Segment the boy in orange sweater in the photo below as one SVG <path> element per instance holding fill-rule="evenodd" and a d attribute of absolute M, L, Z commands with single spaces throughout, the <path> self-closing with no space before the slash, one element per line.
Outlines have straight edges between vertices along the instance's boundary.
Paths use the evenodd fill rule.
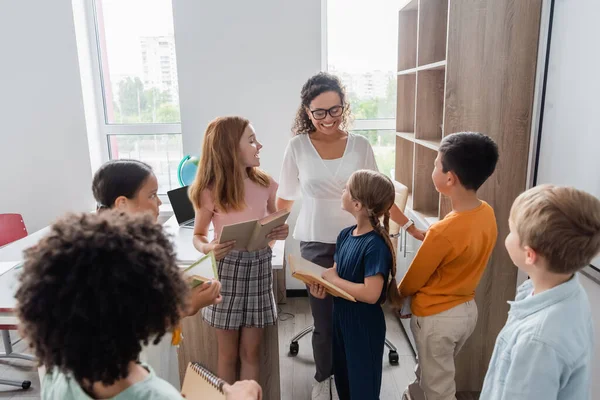
<path fill-rule="evenodd" d="M 410 267 L 399 286 L 401 297 L 412 296 L 411 330 L 414 336 L 418 354 L 417 378 L 404 392 L 403 399 L 414 400 L 455 400 L 455 371 L 454 358 L 474 330 L 477 320 L 477 309 L 474 299 L 476 289 L 497 240 L 497 227 L 494 212 L 491 206 L 477 197 L 477 190 L 493 174 L 498 158 L 498 148 L 492 139 L 480 133 L 465 132 L 447 136 L 440 145 L 432 177 L 436 190 L 449 197 L 452 203 L 452 211 L 442 220 L 430 227 L 423 242 Z"/>

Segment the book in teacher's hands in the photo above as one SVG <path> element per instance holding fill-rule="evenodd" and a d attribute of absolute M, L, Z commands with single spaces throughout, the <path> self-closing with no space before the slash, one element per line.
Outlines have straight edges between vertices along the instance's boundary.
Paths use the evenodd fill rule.
<path fill-rule="evenodd" d="M 290 212 L 286 210 L 281 210 L 261 219 L 248 221 L 225 226 L 224 225 L 219 235 L 219 243 L 223 243 L 235 241 L 234 249 L 238 250 L 255 251 L 267 247 L 271 240 L 266 237 L 272 230 L 285 224 Z"/>
<path fill-rule="evenodd" d="M 217 263 L 213 252 L 211 251 L 188 266 L 185 266 L 183 272 L 184 277 L 188 280 L 191 288 L 194 288 L 210 280 L 214 279 L 218 280 Z"/>
<path fill-rule="evenodd" d="M 206 368 L 197 362 L 192 362 L 188 364 L 183 383 L 181 393 L 187 400 L 222 400 L 226 399 L 224 392 L 225 381 L 219 378 Z"/>
<path fill-rule="evenodd" d="M 327 292 L 328 293 L 333 296 L 343 298 L 352 302 L 356 302 L 355 298 L 344 290 L 322 278 L 322 272 L 326 269 L 305 259 L 300 257 L 294 257 L 291 253 L 288 257 L 288 261 L 291 273 L 293 277 L 307 284 L 318 284 L 324 287 Z"/>

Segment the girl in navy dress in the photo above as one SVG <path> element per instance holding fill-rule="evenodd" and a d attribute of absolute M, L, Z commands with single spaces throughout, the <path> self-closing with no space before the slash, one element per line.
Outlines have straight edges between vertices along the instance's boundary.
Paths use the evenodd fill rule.
<path fill-rule="evenodd" d="M 359 170 L 351 176 L 342 195 L 342 208 L 354 216 L 356 220 L 356 225 L 346 228 L 339 234 L 336 245 L 334 267 L 323 271 L 323 278 L 344 290 L 356 298 L 356 303 L 339 298 L 334 298 L 333 322 L 333 362 L 335 383 L 341 400 L 379 400 L 382 376 L 382 365 L 386 328 L 384 314 L 381 306 L 387 298 L 394 305 L 400 305 L 400 298 L 396 288 L 395 277 L 396 273 L 394 249 L 388 233 L 389 211 L 395 201 L 395 191 L 392 181 L 381 173 L 368 170 Z M 326 293 L 321 285 L 312 285 L 310 289 L 313 296 L 323 298 Z M 383 225 L 379 222 L 383 216 Z"/>

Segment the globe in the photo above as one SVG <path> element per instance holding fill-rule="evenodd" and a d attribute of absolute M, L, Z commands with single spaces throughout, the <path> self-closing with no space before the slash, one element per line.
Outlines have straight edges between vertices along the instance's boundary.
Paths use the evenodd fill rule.
<path fill-rule="evenodd" d="M 198 166 L 199 162 L 199 157 L 187 155 L 180 161 L 177 173 L 178 175 L 178 180 L 181 186 L 186 186 L 191 185 L 194 180 Z"/>

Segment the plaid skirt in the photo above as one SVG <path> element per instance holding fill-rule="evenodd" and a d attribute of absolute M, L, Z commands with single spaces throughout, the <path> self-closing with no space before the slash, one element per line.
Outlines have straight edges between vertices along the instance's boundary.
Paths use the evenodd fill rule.
<path fill-rule="evenodd" d="M 233 250 L 223 259 L 218 263 L 218 274 L 221 286 L 222 303 L 205 307 L 202 311 L 203 319 L 209 324 L 217 329 L 230 330 L 237 330 L 243 327 L 253 327 L 262 328 L 269 325 L 275 325 L 277 318 L 277 310 L 273 290 L 272 255 L 272 248 L 267 248 L 251 252 Z"/>

